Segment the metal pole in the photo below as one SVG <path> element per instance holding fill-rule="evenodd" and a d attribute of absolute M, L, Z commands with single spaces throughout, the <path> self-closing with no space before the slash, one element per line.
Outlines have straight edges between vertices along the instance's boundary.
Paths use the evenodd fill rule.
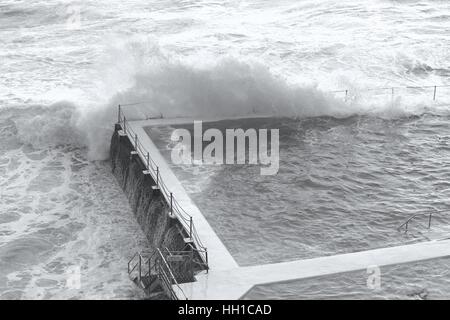
<path fill-rule="evenodd" d="M 148 260 L 148 274 L 151 275 L 151 256 Z"/>
<path fill-rule="evenodd" d="M 120 125 L 121 119 L 121 107 L 119 103 L 118 108 L 118 122 Z"/>
<path fill-rule="evenodd" d="M 192 239 L 192 223 L 193 225 L 192 219 L 192 215 L 190 218 L 190 239 Z"/>
<path fill-rule="evenodd" d="M 345 102 L 347 102 L 348 90 L 345 90 Z"/>
<path fill-rule="evenodd" d="M 405 233 L 407 233 L 408 229 L 408 225 L 409 221 L 408 221 L 405 226 Z"/>
<path fill-rule="evenodd" d="M 173 214 L 173 194 L 171 191 L 170 196 L 170 212 L 172 216 Z"/>
<path fill-rule="evenodd" d="M 123 125 L 124 133 L 126 134 L 127 133 L 126 130 L 126 118 L 124 115 L 123 120 Z"/>
<path fill-rule="evenodd" d="M 434 86 L 434 88 L 433 101 L 437 100 L 436 99 L 436 94 L 437 86 Z"/>
<path fill-rule="evenodd" d="M 150 170 L 149 162 L 150 160 L 150 156 L 148 151 L 147 154 L 147 169 Z"/>
<path fill-rule="evenodd" d="M 157 168 L 156 172 L 157 170 L 156 177 L 156 185 L 158 189 L 159 185 L 159 167 L 157 167 Z"/>
<path fill-rule="evenodd" d="M 141 259 L 141 255 L 139 254 L 138 269 L 138 280 L 140 285 L 141 279 L 141 263 L 142 265 Z"/>
<path fill-rule="evenodd" d="M 430 229 L 431 226 L 432 212 L 430 212 L 429 217 L 428 229 Z"/>
<path fill-rule="evenodd" d="M 138 148 L 138 137 L 136 133 L 135 135 L 135 148 L 137 152 L 138 150 L 137 151 Z"/>

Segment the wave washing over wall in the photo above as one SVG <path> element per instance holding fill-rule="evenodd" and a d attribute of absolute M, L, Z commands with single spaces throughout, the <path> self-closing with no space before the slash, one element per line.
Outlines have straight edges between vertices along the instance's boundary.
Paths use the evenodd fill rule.
<path fill-rule="evenodd" d="M 128 198 L 131 207 L 135 214 L 136 218 L 148 239 L 152 248 L 163 248 L 167 247 L 170 250 L 183 250 L 185 245 L 182 237 L 179 231 L 180 226 L 176 219 L 170 218 L 168 205 L 160 192 L 156 192 L 151 188 L 156 184 L 150 176 L 143 174 L 144 166 L 137 156 L 132 156 L 130 152 L 134 150 L 127 137 L 120 137 L 116 130 L 111 139 L 111 151 L 110 155 L 112 168 L 113 172 Z"/>
<path fill-rule="evenodd" d="M 21 139 L 25 142 L 37 146 L 71 143 L 80 144 L 89 147 L 88 157 L 93 160 L 107 159 L 108 155 L 108 141 L 112 131 L 110 127 L 117 117 L 117 106 L 125 103 L 124 112 L 129 120 L 139 120 L 162 116 L 166 118 L 187 117 L 198 119 L 213 117 L 229 117 L 257 115 L 298 118 L 325 116 L 343 118 L 355 115 L 371 115 L 376 117 L 391 118 L 422 114 L 433 110 L 425 104 L 430 97 L 415 96 L 413 103 L 410 98 L 405 104 L 401 96 L 397 96 L 393 104 L 388 94 L 371 102 L 363 93 L 354 94 L 353 101 L 345 103 L 342 98 L 336 97 L 330 92 L 320 90 L 315 85 L 305 86 L 294 85 L 272 72 L 268 67 L 256 62 L 247 62 L 234 58 L 225 58 L 215 62 L 211 65 L 198 67 L 176 61 L 169 61 L 164 57 L 156 57 L 157 62 L 141 66 L 142 70 L 130 77 L 130 87 L 115 93 L 109 102 L 89 108 L 80 107 L 75 103 L 62 101 L 46 106 L 33 107 L 25 118 L 16 121 Z"/>
<path fill-rule="evenodd" d="M 190 117 L 198 119 L 205 117 L 230 117 L 254 115 L 268 115 L 296 118 L 327 116 L 343 118 L 355 115 L 369 115 L 386 118 L 395 118 L 432 112 L 443 112 L 438 108 L 430 106 L 431 92 L 398 92 L 393 102 L 389 92 L 376 95 L 366 91 L 366 87 L 350 81 L 345 88 L 350 90 L 352 99 L 346 102 L 330 88 L 313 79 L 307 84 L 296 83 L 269 65 L 258 59 L 235 55 L 216 58 L 206 55 L 191 56 L 185 59 L 169 52 L 155 42 L 144 37 L 136 37 L 130 40 L 111 38 L 114 44 L 103 51 L 103 60 L 95 66 L 94 88 L 81 93 L 76 90 L 52 90 L 53 99 L 66 95 L 67 99 L 47 104 L 41 104 L 23 107 L 12 107 L 20 137 L 23 142 L 38 146 L 71 143 L 88 147 L 88 158 L 92 160 L 106 159 L 108 155 L 108 142 L 112 131 L 110 124 L 116 120 L 118 104 L 133 104 L 124 109 L 129 120 L 156 117 Z M 420 70 L 427 73 L 428 68 L 403 58 L 398 61 L 416 73 Z M 50 93 L 42 96 L 46 100 Z"/>

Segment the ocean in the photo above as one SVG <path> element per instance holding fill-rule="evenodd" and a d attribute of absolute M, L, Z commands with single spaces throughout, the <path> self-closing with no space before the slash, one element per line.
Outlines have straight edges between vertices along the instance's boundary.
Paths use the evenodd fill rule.
<path fill-rule="evenodd" d="M 145 238 L 112 174 L 108 159 L 109 142 L 117 116 L 117 104 L 136 104 L 126 109 L 129 120 L 162 115 L 166 117 L 212 117 L 274 115 L 270 127 L 279 126 L 286 129 L 281 137 L 286 157 L 280 175 L 264 181 L 255 178 L 246 196 L 240 197 L 244 176 L 238 167 L 234 175 L 218 170 L 200 178 L 199 170 L 180 169 L 184 180 L 189 182 L 194 200 L 200 201 L 202 189 L 215 194 L 225 193 L 231 184 L 241 186 L 237 194 L 226 195 L 237 200 L 235 213 L 245 201 L 251 208 L 246 214 L 250 222 L 263 209 L 258 234 L 270 243 L 284 230 L 287 238 L 279 240 L 288 251 L 279 251 L 276 245 L 258 253 L 259 238 L 250 240 L 250 254 L 233 241 L 246 235 L 245 230 L 232 229 L 236 220 L 219 218 L 227 200 L 212 203 L 207 197 L 204 206 L 215 205 L 204 215 L 220 224 L 218 228 L 241 264 L 263 263 L 378 247 L 404 241 L 390 229 L 413 213 L 430 210 L 448 211 L 450 87 L 440 87 L 450 84 L 450 3 L 446 1 L 311 1 L 72 1 L 22 1 L 2 0 L 0 7 L 0 299 L 117 298 L 142 298 L 141 292 L 127 279 L 126 264 L 131 254 L 146 246 Z M 70 286 L 67 280 L 73 270 L 81 271 L 81 284 Z M 274 189 L 279 192 L 259 204 L 261 193 Z M 293 182 L 295 186 L 294 198 L 285 202 Z M 436 223 L 446 224 L 445 213 L 437 216 Z M 342 229 L 351 229 L 349 238 L 342 237 Z M 326 238 L 315 239 L 323 231 Z M 313 223 L 309 229 L 304 221 Z"/>

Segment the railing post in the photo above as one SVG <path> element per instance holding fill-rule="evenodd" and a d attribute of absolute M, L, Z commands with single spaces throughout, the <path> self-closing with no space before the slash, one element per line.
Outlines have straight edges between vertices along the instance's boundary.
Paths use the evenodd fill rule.
<path fill-rule="evenodd" d="M 408 225 L 409 221 L 407 221 L 405 227 L 405 233 L 407 233 L 408 229 Z"/>
<path fill-rule="evenodd" d="M 429 216 L 428 229 L 432 228 L 431 227 L 432 212 L 430 212 Z"/>
<path fill-rule="evenodd" d="M 123 128 L 125 135 L 127 133 L 126 128 L 126 118 L 124 115 L 123 120 Z"/>
<path fill-rule="evenodd" d="M 156 170 L 156 187 L 159 188 L 159 167 L 157 167 Z"/>
<path fill-rule="evenodd" d="M 118 122 L 120 125 L 121 119 L 121 107 L 119 103 L 118 108 Z"/>
<path fill-rule="evenodd" d="M 142 265 L 141 256 L 139 253 L 138 269 L 138 282 L 140 286 L 141 278 L 141 268 L 142 267 L 141 263 Z"/>
<path fill-rule="evenodd" d="M 192 235 L 193 221 L 192 222 L 193 219 L 191 215 L 190 217 L 190 238 L 192 241 Z"/>
<path fill-rule="evenodd" d="M 150 160 L 150 156 L 148 151 L 147 153 L 147 168 L 150 172 L 150 166 L 149 164 Z"/>
<path fill-rule="evenodd" d="M 347 102 L 348 90 L 345 90 L 345 102 Z"/>
<path fill-rule="evenodd" d="M 173 194 L 174 193 L 170 192 L 170 213 L 172 217 L 173 214 Z"/>
<path fill-rule="evenodd" d="M 138 137 L 136 133 L 135 135 L 135 148 L 137 152 L 138 150 Z"/>
<path fill-rule="evenodd" d="M 436 98 L 436 94 L 437 86 L 434 86 L 434 92 L 433 96 L 433 100 L 434 102 Z"/>

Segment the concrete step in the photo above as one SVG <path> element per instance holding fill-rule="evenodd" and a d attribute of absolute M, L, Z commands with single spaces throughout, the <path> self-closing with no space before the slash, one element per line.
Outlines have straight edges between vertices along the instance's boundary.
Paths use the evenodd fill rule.
<path fill-rule="evenodd" d="M 147 295 L 158 294 L 162 292 L 162 288 L 159 281 L 158 277 L 156 275 L 152 275 L 150 276 L 146 276 L 142 277 L 140 282 L 138 281 L 138 277 L 134 277 L 132 280 L 135 284 L 145 291 Z"/>

